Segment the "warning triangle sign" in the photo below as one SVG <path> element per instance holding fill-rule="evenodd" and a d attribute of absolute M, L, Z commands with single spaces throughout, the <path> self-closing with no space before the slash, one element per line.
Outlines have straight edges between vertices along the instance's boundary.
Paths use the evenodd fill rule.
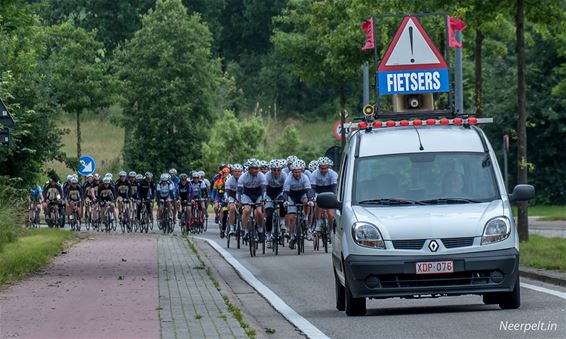
<path fill-rule="evenodd" d="M 442 69 L 447 68 L 447 64 L 416 17 L 407 15 L 404 19 L 396 33 L 384 57 L 379 66 L 378 71 L 412 70 L 419 69 Z"/>

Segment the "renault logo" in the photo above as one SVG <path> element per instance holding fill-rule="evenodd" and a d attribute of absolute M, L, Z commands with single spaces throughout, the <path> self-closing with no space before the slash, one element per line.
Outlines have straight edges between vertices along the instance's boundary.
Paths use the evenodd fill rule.
<path fill-rule="evenodd" d="M 435 252 L 437 251 L 439 247 L 438 243 L 434 240 L 430 241 L 428 246 L 431 251 L 431 252 Z"/>

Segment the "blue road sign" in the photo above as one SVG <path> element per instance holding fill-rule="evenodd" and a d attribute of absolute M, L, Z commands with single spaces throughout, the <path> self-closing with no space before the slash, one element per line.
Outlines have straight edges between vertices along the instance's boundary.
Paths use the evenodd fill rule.
<path fill-rule="evenodd" d="M 379 90 L 379 94 L 408 94 L 419 93 L 442 92 L 449 92 L 449 85 L 448 69 L 437 69 L 435 70 L 410 70 L 404 71 L 382 72 L 378 72 Z"/>
<path fill-rule="evenodd" d="M 80 157 L 79 161 L 81 165 L 80 166 L 78 170 L 79 174 L 86 176 L 90 174 L 93 174 L 96 168 L 96 164 L 94 158 L 88 155 L 84 155 Z"/>

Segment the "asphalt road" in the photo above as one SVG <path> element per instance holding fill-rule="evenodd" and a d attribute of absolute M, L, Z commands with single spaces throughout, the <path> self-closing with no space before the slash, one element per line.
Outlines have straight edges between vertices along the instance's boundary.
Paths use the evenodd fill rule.
<path fill-rule="evenodd" d="M 566 338 L 566 299 L 522 287 L 522 307 L 517 310 L 500 310 L 497 305 L 484 305 L 480 296 L 447 297 L 435 299 L 430 298 L 415 300 L 396 299 L 368 300 L 367 306 L 368 310 L 366 317 L 348 317 L 342 312 L 337 311 L 334 306 L 334 285 L 330 254 L 314 253 L 311 244 L 306 244 L 305 255 L 297 256 L 296 252 L 284 248 L 277 257 L 271 252 L 251 258 L 246 247 L 239 250 L 232 248 L 227 250 L 258 279 L 273 291 L 293 309 L 331 338 L 374 338 L 378 337 L 391 338 L 461 338 L 528 337 Z M 533 330 L 525 331 L 528 325 L 517 326 L 518 330 L 505 330 L 505 326 L 512 324 L 531 324 L 541 322 L 545 325 L 556 324 L 556 330 Z M 209 224 L 209 230 L 204 237 L 212 239 L 225 248 L 225 241 L 220 239 L 215 224 Z M 566 289 L 545 285 L 545 286 L 566 293 Z M 539 283 L 522 279 L 522 282 L 541 286 Z"/>

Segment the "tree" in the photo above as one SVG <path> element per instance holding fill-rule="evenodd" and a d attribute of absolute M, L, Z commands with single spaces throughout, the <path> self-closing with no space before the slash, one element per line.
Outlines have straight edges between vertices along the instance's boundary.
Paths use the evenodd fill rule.
<path fill-rule="evenodd" d="M 163 170 L 167 167 L 188 168 L 201 158 L 202 150 L 201 143 L 208 138 L 208 132 L 215 119 L 218 107 L 214 105 L 217 98 L 215 90 L 220 81 L 219 62 L 211 58 L 211 48 L 212 36 L 208 29 L 197 14 L 189 15 L 180 0 L 158 0 L 154 9 L 142 17 L 142 26 L 117 54 L 119 75 L 124 82 L 123 90 L 126 102 L 124 109 L 124 123 L 129 139 L 124 148 L 124 158 L 127 166 L 141 170 L 149 167 L 158 170 Z"/>
<path fill-rule="evenodd" d="M 104 61 L 105 53 L 102 43 L 95 41 L 95 32 L 87 32 L 81 28 L 75 28 L 69 23 L 47 27 L 49 33 L 47 43 L 50 53 L 48 57 L 49 71 L 51 75 L 50 82 L 56 93 L 57 101 L 65 112 L 75 114 L 77 133 L 77 160 L 81 155 L 81 140 L 80 115 L 84 112 L 92 112 L 109 106 L 113 101 L 114 90 L 117 84 L 115 80 L 107 71 L 107 65 Z"/>
<path fill-rule="evenodd" d="M 302 142 L 299 135 L 297 129 L 293 125 L 289 124 L 283 130 L 281 134 L 275 143 L 275 147 L 274 154 L 275 152 L 275 157 L 279 158 L 286 157 L 290 155 L 296 155 L 300 152 Z"/>

